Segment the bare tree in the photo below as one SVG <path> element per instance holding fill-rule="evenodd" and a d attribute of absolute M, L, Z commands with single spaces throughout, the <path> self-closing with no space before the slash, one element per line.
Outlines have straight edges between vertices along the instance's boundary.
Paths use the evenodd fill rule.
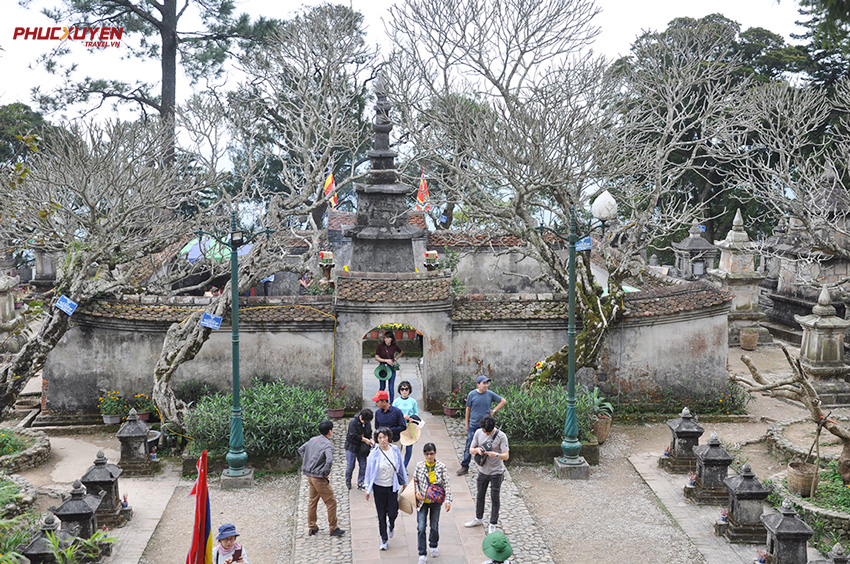
<path fill-rule="evenodd" d="M 399 49 L 387 67 L 412 162 L 428 162 L 438 170 L 449 201 L 461 206 L 467 216 L 496 224 L 499 233 L 515 235 L 527 243 L 518 250 L 541 263 L 541 277 L 563 292 L 569 288 L 568 266 L 563 246 L 572 205 L 578 210 L 580 234 L 589 230 L 588 204 L 607 187 L 619 199 L 621 223 L 606 231 L 606 242 L 616 242 L 615 252 L 603 245 L 612 299 L 602 303 L 585 257 L 579 257 L 579 305 L 584 328 L 578 339 L 578 365 L 593 365 L 602 337 L 616 313 L 622 311 L 622 281 L 643 271 L 639 253 L 660 237 L 686 225 L 702 212 L 676 198 L 682 176 L 702 163 L 701 156 L 713 150 L 713 139 L 734 121 L 728 117 L 744 87 L 732 78 L 737 68 L 731 56 L 722 61 L 713 55 L 729 46 L 704 29 L 680 30 L 654 42 L 649 37 L 640 52 L 614 69 L 587 49 L 597 30 L 590 25 L 597 10 L 591 0 L 510 0 L 493 4 L 482 0 L 409 0 L 391 9 L 393 44 Z M 548 360 L 545 377 L 566 377 L 566 354 L 558 353 Z"/>
<path fill-rule="evenodd" d="M 747 367 L 751 374 L 751 378 L 730 373 L 729 377 L 731 381 L 741 384 L 749 392 L 766 392 L 773 397 L 779 397 L 796 401 L 802 403 L 810 412 L 813 422 L 817 424 L 823 423 L 824 427 L 842 442 L 842 451 L 838 460 L 838 469 L 844 484 L 850 484 L 850 429 L 826 417 L 821 406 L 821 401 L 815 389 L 809 381 L 799 358 L 792 357 L 785 347 L 781 347 L 792 370 L 791 375 L 782 379 L 771 381 L 767 379 L 762 375 L 749 356 L 743 354 L 741 359 Z"/>
<path fill-rule="evenodd" d="M 68 126 L 67 131 L 54 131 L 49 148 L 31 158 L 30 172 L 23 181 L 3 186 L 3 220 L 0 225 L 3 238 L 57 258 L 54 293 L 39 331 L 30 336 L 19 352 L 0 368 L 0 410 L 10 406 L 29 378 L 41 369 L 48 354 L 70 327 L 70 317 L 54 306 L 62 294 L 83 306 L 99 296 L 120 292 L 139 292 L 143 281 L 160 266 L 164 253 L 182 242 L 191 231 L 191 224 L 180 212 L 184 205 L 194 205 L 197 193 L 216 181 L 215 174 L 179 166 L 166 166 L 167 152 L 160 141 L 163 133 L 160 127 L 138 123 L 110 122 L 104 125 Z"/>
<path fill-rule="evenodd" d="M 239 259 L 239 294 L 244 293 L 266 276 L 279 271 L 300 272 L 316 269 L 315 257 L 320 244 L 320 220 L 333 194 L 324 194 L 323 185 L 329 169 L 347 166 L 349 175 L 336 188 L 356 180 L 352 173 L 357 155 L 363 152 L 369 139 L 368 124 L 362 119 L 367 99 L 366 86 L 374 52 L 365 45 L 361 15 L 345 7 L 322 5 L 294 18 L 278 30 L 267 49 L 249 54 L 240 61 L 248 78 L 238 90 L 221 99 L 208 99 L 197 102 L 204 110 L 204 119 L 184 122 L 190 134 L 207 140 L 212 147 L 221 137 L 213 124 L 226 124 L 229 130 L 228 143 L 236 165 L 225 190 L 218 194 L 220 206 L 231 211 L 248 202 L 254 203 L 254 223 L 275 230 L 269 239 L 258 239 L 248 255 Z M 178 367 L 194 358 L 210 335 L 210 330 L 199 325 L 202 312 L 169 328 L 154 373 L 154 399 L 165 420 L 182 427 L 187 407 L 174 394 L 170 382 Z M 231 306 L 230 281 L 206 310 L 217 315 L 223 315 Z M 306 246 L 307 252 L 291 253 L 295 245 Z"/>

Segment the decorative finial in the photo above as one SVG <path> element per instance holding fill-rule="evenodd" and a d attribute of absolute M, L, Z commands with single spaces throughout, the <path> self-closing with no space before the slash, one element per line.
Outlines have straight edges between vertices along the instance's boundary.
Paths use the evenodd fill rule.
<path fill-rule="evenodd" d="M 733 229 L 738 230 L 743 230 L 743 221 L 741 211 L 739 207 L 736 212 L 735 216 L 733 220 Z"/>
<path fill-rule="evenodd" d="M 813 314 L 823 317 L 830 317 L 835 316 L 837 312 L 835 307 L 831 303 L 831 297 L 826 283 L 824 283 L 818 298 L 817 304 L 812 309 Z"/>

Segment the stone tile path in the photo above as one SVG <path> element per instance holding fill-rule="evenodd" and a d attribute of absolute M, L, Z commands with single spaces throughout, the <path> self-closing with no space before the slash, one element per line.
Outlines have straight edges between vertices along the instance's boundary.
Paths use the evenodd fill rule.
<path fill-rule="evenodd" d="M 698 506 L 687 501 L 682 491 L 687 478 L 683 475 L 670 474 L 658 467 L 657 462 L 658 456 L 647 452 L 629 457 L 629 461 L 701 553 L 709 564 L 751 564 L 756 558 L 756 549 L 766 547 L 761 545 L 732 544 L 714 534 L 713 525 L 720 517 L 720 507 L 712 506 Z M 813 561 L 821 558 L 816 550 L 809 545 L 808 550 L 808 560 Z M 769 505 L 765 504 L 765 513 L 776 512 Z"/>
<path fill-rule="evenodd" d="M 331 480 L 337 498 L 339 522 L 347 534 L 341 540 L 328 536 L 324 504 L 319 504 L 319 525 L 323 530 L 316 536 L 308 537 L 306 520 L 307 482 L 302 478 L 296 521 L 295 547 L 293 562 L 300 564 L 314 564 L 321 562 L 368 564 L 390 564 L 415 563 L 418 559 L 416 516 L 400 513 L 388 551 L 380 551 L 377 518 L 373 501 L 366 501 L 364 493 L 354 488 L 349 493 L 344 484 L 344 438 L 348 420 L 336 422 L 334 432 L 335 462 Z M 439 558 L 428 561 L 447 564 L 476 564 L 486 560 L 480 547 L 486 531 L 481 527 L 467 529 L 462 525 L 474 517 L 474 497 L 470 487 L 474 488 L 475 472 L 471 471 L 466 480 L 454 475 L 460 467 L 460 454 L 465 443 L 465 436 L 450 436 L 444 418 L 433 416 L 426 412 L 422 415 L 426 423 L 422 437 L 415 446 L 408 470 L 411 474 L 417 462 L 423 459 L 421 448 L 427 441 L 435 444 L 439 460 L 446 464 L 452 478 L 453 505 L 450 512 L 443 510 L 440 520 Z M 502 514 L 499 525 L 510 538 L 514 549 L 513 562 L 543 564 L 554 563 L 513 481 L 507 475 L 502 490 Z M 418 375 L 417 359 L 402 359 L 400 376 L 396 378 L 396 386 L 403 380 L 409 380 L 414 388 L 414 397 L 422 404 L 421 386 Z M 364 405 L 371 406 L 377 386 L 373 373 L 374 363 L 365 361 L 363 369 Z M 456 428 L 458 422 L 449 422 Z"/>
<path fill-rule="evenodd" d="M 133 517 L 131 523 L 124 527 L 110 530 L 110 535 L 119 538 L 114 546 L 112 555 L 104 560 L 104 564 L 138 564 L 149 541 L 161 519 L 167 505 L 180 481 L 179 466 L 166 464 L 165 468 L 155 476 L 149 478 L 141 477 L 121 477 L 119 485 L 122 495 L 126 494 L 133 510 Z"/>

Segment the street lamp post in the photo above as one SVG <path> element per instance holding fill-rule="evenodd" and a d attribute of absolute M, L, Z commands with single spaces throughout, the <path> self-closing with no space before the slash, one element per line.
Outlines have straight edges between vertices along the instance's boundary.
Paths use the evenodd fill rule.
<path fill-rule="evenodd" d="M 236 211 L 231 213 L 231 228 L 229 233 L 220 231 L 208 232 L 200 230 L 196 232 L 199 238 L 206 234 L 220 243 L 229 247 L 230 251 L 231 284 L 232 370 L 232 382 L 233 390 L 231 426 L 229 448 L 226 458 L 229 468 L 223 471 L 223 476 L 230 478 L 240 478 L 250 475 L 251 471 L 245 467 L 248 456 L 244 449 L 244 438 L 240 397 L 239 327 L 238 249 L 242 246 L 251 242 L 259 235 L 265 233 L 267 237 L 274 231 L 267 228 L 256 232 L 246 232 L 238 228 L 237 224 Z"/>
<path fill-rule="evenodd" d="M 575 391 L 575 350 L 576 336 L 575 315 L 576 297 L 575 293 L 576 283 L 576 244 L 578 240 L 575 215 L 575 207 L 571 205 L 570 212 L 569 250 L 568 269 L 569 280 L 568 299 L 568 402 L 562 441 L 561 445 L 563 456 L 555 461 L 556 470 L 559 476 L 577 478 L 588 478 L 587 463 L 580 455 L 581 444 L 578 438 L 579 427 L 577 417 Z M 616 219 L 617 205 L 610 193 L 606 191 L 596 198 L 592 208 L 593 215 L 602 222 L 603 230 L 606 221 Z"/>

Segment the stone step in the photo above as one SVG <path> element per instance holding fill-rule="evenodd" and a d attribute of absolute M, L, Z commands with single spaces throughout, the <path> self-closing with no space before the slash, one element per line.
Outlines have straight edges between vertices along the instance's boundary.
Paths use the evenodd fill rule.
<path fill-rule="evenodd" d="M 801 329 L 795 328 L 772 322 L 762 321 L 760 325 L 763 327 L 767 328 L 774 338 L 782 340 L 798 346 L 802 343 L 802 337 L 803 333 Z"/>

